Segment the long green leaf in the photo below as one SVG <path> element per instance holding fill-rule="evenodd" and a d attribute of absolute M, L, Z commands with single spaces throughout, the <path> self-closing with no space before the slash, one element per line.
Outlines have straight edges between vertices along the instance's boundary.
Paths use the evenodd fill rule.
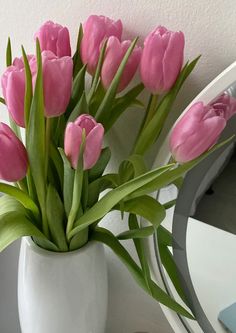
<path fill-rule="evenodd" d="M 175 84 L 168 94 L 166 95 L 158 106 L 157 110 L 152 119 L 144 128 L 141 132 L 139 136 L 136 144 L 134 149 L 134 153 L 143 155 L 154 143 L 157 139 L 164 125 L 164 123 L 171 109 L 171 107 L 176 98 L 176 97 L 184 82 L 190 74 L 194 68 L 200 57 L 198 57 L 191 62 L 191 63 L 186 65 L 181 72 Z"/>
<path fill-rule="evenodd" d="M 70 163 L 67 158 L 62 148 L 58 148 L 59 151 L 63 161 L 64 167 L 64 175 L 63 188 L 63 192 L 64 204 L 67 217 L 69 216 L 70 211 L 72 203 L 73 190 L 74 178 L 75 173 L 73 169 L 71 167 Z"/>
<path fill-rule="evenodd" d="M 26 129 L 28 126 L 29 121 L 30 113 L 31 106 L 33 93 L 32 82 L 32 76 L 28 60 L 26 53 L 22 45 L 22 51 L 24 63 L 25 71 L 25 80 L 26 84 L 25 91 L 24 106 L 25 124 Z M 27 135 L 27 130 L 26 133 Z"/>
<path fill-rule="evenodd" d="M 148 287 L 150 292 L 151 292 L 150 282 L 151 280 L 151 276 L 149 267 L 147 259 L 145 253 L 145 249 L 143 240 L 139 239 L 133 239 L 133 240 L 139 259 L 143 273 L 147 287 Z M 130 231 L 139 229 L 140 228 L 136 215 L 131 214 L 130 213 L 128 222 Z"/>
<path fill-rule="evenodd" d="M 119 239 L 142 238 L 146 237 L 154 233 L 155 230 L 160 224 L 164 219 L 166 215 L 165 208 L 155 199 L 149 196 L 143 196 L 138 198 L 132 199 L 128 201 L 124 201 L 122 204 L 122 210 L 137 215 L 141 216 L 147 220 L 151 223 L 153 227 L 145 227 L 134 230 L 134 229 L 121 233 L 118 237 Z"/>
<path fill-rule="evenodd" d="M 73 56 L 73 77 L 75 78 L 77 74 L 83 66 L 83 64 L 80 55 L 80 48 L 81 42 L 83 35 L 83 29 L 82 24 L 80 24 L 79 29 L 77 40 L 76 52 L 75 53 Z"/>
<path fill-rule="evenodd" d="M 11 41 L 9 36 L 8 40 L 6 52 L 6 65 L 7 67 L 12 65 L 12 56 Z"/>
<path fill-rule="evenodd" d="M 232 136 L 232 137 L 216 145 L 208 151 L 206 152 L 196 159 L 179 166 L 174 169 L 170 170 L 169 170 L 164 174 L 140 188 L 136 191 L 135 191 L 129 196 L 132 198 L 141 196 L 156 191 L 161 188 L 170 184 L 171 184 L 177 179 L 195 166 L 216 150 L 231 142 L 234 136 Z"/>
<path fill-rule="evenodd" d="M 97 121 L 103 123 L 105 127 L 107 125 L 103 122 L 103 118 L 107 111 L 108 110 L 112 107 L 115 96 L 116 95 L 120 80 L 123 73 L 124 69 L 133 50 L 137 42 L 138 38 L 136 38 L 131 44 L 126 53 L 117 71 L 117 72 L 112 81 L 98 110 L 97 109 L 96 117 Z"/>
<path fill-rule="evenodd" d="M 46 198 L 45 177 L 45 129 L 44 106 L 43 84 L 42 69 L 42 65 L 41 52 L 40 47 L 38 39 L 36 43 L 37 55 L 37 62 L 38 68 L 34 94 L 32 101 L 30 112 L 29 123 L 27 131 L 26 139 L 27 139 L 26 143 L 30 165 L 30 168 L 41 209 L 42 215 L 43 225 L 43 229 L 46 235 L 48 234 L 48 228 L 46 220 L 46 215 L 45 202 Z"/>
<path fill-rule="evenodd" d="M 37 206 L 34 202 L 26 193 L 15 187 L 7 184 L 0 183 L 0 191 L 13 197 L 22 204 L 25 208 L 31 210 L 34 215 L 36 218 L 37 220 L 39 217 L 39 211 Z"/>
<path fill-rule="evenodd" d="M 82 114 L 89 114 L 89 110 L 87 102 L 86 97 L 85 91 L 84 91 L 81 97 L 78 101 L 78 102 L 71 113 L 68 119 L 68 122 L 73 122 Z"/>
<path fill-rule="evenodd" d="M 92 234 L 91 239 L 101 242 L 105 244 L 113 250 L 113 251 L 126 266 L 134 278 L 140 286 L 143 289 L 155 299 L 169 308 L 182 315 L 193 320 L 195 318 L 184 308 L 163 291 L 154 281 L 150 281 L 151 293 L 149 288 L 146 284 L 146 282 L 141 269 L 132 258 L 128 252 L 120 243 L 112 233 L 105 229 L 101 228 L 96 228 Z"/>
<path fill-rule="evenodd" d="M 50 184 L 49 185 L 47 195 L 46 208 L 47 206 L 47 217 L 49 225 L 49 227 L 52 237 L 53 240 L 60 250 L 60 251 L 64 252 L 68 251 L 68 247 L 67 245 L 64 227 L 64 223 L 65 215 L 64 208 L 60 198 L 57 192 L 54 187 Z"/>
<path fill-rule="evenodd" d="M 108 131 L 114 124 L 118 119 L 127 109 L 135 104 L 137 96 L 143 91 L 144 87 L 145 86 L 141 82 L 137 85 L 120 98 L 116 99 L 111 109 L 106 111 L 108 112 L 104 115 L 105 130 Z"/>
<path fill-rule="evenodd" d="M 71 98 L 66 112 L 67 118 L 69 117 L 72 111 L 75 107 L 82 95 L 84 91 L 85 87 L 85 81 L 86 65 L 84 65 L 78 73 L 73 83 L 72 92 Z"/>
<path fill-rule="evenodd" d="M 107 147 L 103 149 L 99 158 L 99 159 L 92 169 L 89 170 L 89 180 L 90 182 L 102 176 L 102 175 L 110 160 L 111 156 L 111 151 L 109 147 Z"/>
<path fill-rule="evenodd" d="M 106 194 L 75 223 L 75 228 L 69 233 L 69 238 L 73 237 L 76 233 L 92 224 L 94 222 L 102 218 L 117 204 L 127 196 L 139 188 L 152 181 L 156 178 L 163 173 L 167 172 L 167 170 L 173 166 L 172 164 L 167 166 L 156 169 L 134 179 L 118 187 Z"/>

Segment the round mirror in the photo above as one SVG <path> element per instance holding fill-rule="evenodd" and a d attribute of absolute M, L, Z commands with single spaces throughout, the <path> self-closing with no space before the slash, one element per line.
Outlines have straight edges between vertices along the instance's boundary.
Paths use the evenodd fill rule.
<path fill-rule="evenodd" d="M 171 185 L 161 190 L 158 194 L 158 199 L 163 203 L 170 202 L 178 196 L 175 206 L 169 209 L 163 226 L 172 233 L 172 245 L 167 248 L 176 266 L 176 272 L 174 272 L 170 262 L 163 263 L 160 244 L 158 244 L 158 233 L 150 247 L 154 246 L 155 258 L 158 265 L 157 280 L 161 278 L 164 288 L 177 300 L 181 302 L 180 295 L 196 317 L 196 322 L 187 320 L 182 317 L 178 316 L 163 308 L 166 315 L 175 332 L 211 333 L 216 332 L 236 332 L 235 322 L 236 314 L 236 306 L 231 305 L 236 302 L 236 262 L 235 258 L 236 248 L 236 225 L 235 218 L 236 196 L 236 141 L 234 137 L 231 142 L 213 153 L 185 176 L 179 194 L 175 185 Z M 193 100 L 192 104 L 198 101 L 202 101 L 206 104 L 214 104 L 216 108 L 225 99 L 230 103 L 236 103 L 236 67 L 235 62 L 218 77 Z M 236 134 L 236 117 L 231 117 L 220 139 L 222 141 Z M 177 273 L 180 285 L 174 285 L 169 277 Z M 162 150 L 162 156 L 168 160 L 169 156 L 165 155 L 167 148 L 167 139 Z"/>

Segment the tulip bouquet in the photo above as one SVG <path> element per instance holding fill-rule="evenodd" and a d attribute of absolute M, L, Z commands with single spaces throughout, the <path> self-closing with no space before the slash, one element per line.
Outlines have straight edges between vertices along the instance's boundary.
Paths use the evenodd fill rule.
<path fill-rule="evenodd" d="M 6 51 L 7 67 L 1 78 L 3 97 L 1 101 L 9 111 L 11 128 L 4 123 L 0 123 L 0 179 L 13 183 L 0 182 L 0 191 L 6 194 L 0 198 L 0 251 L 21 236 L 31 236 L 37 245 L 50 251 L 65 252 L 80 248 L 90 241 L 102 242 L 111 248 L 128 268 L 140 286 L 155 299 L 186 317 L 193 318 L 191 314 L 162 290 L 151 277 L 149 265 L 144 254 L 144 239 L 157 231 L 159 241 L 168 252 L 170 259 L 167 264 L 167 270 L 181 296 L 181 291 L 176 281 L 174 261 L 168 248 L 171 244 L 171 235 L 161 224 L 165 217 L 166 211 L 175 202 L 168 202 L 163 205 L 153 198 L 150 194 L 169 184 L 179 185 L 181 176 L 219 146 L 214 146 L 232 110 L 231 103 L 226 97 L 211 107 L 199 103 L 195 104 L 174 127 L 170 140 L 170 148 L 173 154 L 173 162 L 150 171 L 145 164 L 145 153 L 157 142 L 173 103 L 184 82 L 196 65 L 198 58 L 182 67 L 184 52 L 184 36 L 182 32 L 172 32 L 163 27 L 158 27 L 147 36 L 143 47 L 137 45 L 137 39 L 121 41 L 122 23 L 103 16 L 92 15 L 80 26 L 76 51 L 72 58 L 68 28 L 47 21 L 35 35 L 36 45 L 36 55 L 27 55 L 22 46 L 22 57 L 12 60 L 10 39 Z M 114 174 L 105 172 L 111 156 L 110 147 L 103 147 L 103 138 L 123 113 L 131 106 L 142 107 L 145 111 L 138 136 L 129 156 L 120 164 Z M 128 213 L 127 230 L 117 236 L 98 225 L 104 216 L 114 210 L 121 211 L 121 218 Z M 140 262 L 134 260 L 124 246 L 125 241 L 132 239 Z M 137 98 L 145 88 L 151 93 L 147 107 Z M 127 89 L 139 67 L 141 82 Z M 143 217 L 150 225 L 141 226 L 137 217 Z"/>

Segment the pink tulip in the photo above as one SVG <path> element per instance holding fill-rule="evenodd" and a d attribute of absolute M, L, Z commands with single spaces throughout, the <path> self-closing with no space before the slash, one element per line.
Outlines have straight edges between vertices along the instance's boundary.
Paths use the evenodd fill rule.
<path fill-rule="evenodd" d="M 73 168 L 76 169 L 79 156 L 80 149 L 82 141 L 82 132 L 84 128 L 85 130 L 86 138 L 85 142 L 85 146 L 83 158 L 84 166 L 84 170 L 91 169 L 96 163 L 101 153 L 104 130 L 102 124 L 96 122 L 96 120 L 91 116 L 84 114 L 76 118 L 75 122 L 71 122 L 67 125 L 65 133 L 65 141 L 64 143 L 65 153 L 69 160 Z"/>
<path fill-rule="evenodd" d="M 71 95 L 72 87 L 73 67 L 73 63 L 72 58 L 67 56 L 60 58 L 56 57 L 52 52 L 48 51 L 42 51 L 43 73 L 43 87 L 44 93 L 45 115 L 47 117 L 57 117 L 64 113 L 69 102 Z"/>
<path fill-rule="evenodd" d="M 45 115 L 47 117 L 55 117 L 59 116 L 65 112 L 70 99 L 72 87 L 73 63 L 72 58 L 67 56 L 65 57 L 59 58 L 50 51 L 42 51 L 43 73 L 43 85 L 44 93 Z M 22 58 L 16 58 L 13 63 L 13 65 L 7 68 L 1 79 L 2 91 L 9 111 L 12 117 L 17 124 L 22 127 L 25 127 L 24 114 L 25 77 L 24 64 Z M 37 73 L 37 61 L 35 56 L 29 55 L 28 59 L 31 70 L 33 83 L 33 88 L 35 84 Z"/>
<path fill-rule="evenodd" d="M 222 109 L 215 108 L 211 105 L 204 106 L 203 102 L 197 102 L 190 107 L 190 108 L 173 127 L 170 138 L 170 149 L 174 158 L 177 162 L 184 163 L 192 160 L 198 157 L 203 153 L 211 148 L 217 141 L 227 122 L 227 115 L 223 107 Z"/>
<path fill-rule="evenodd" d="M 184 34 L 181 32 L 173 32 L 166 29 L 165 27 L 159 26 L 146 37 L 140 65 L 140 72 L 142 81 L 148 90 L 153 94 L 160 94 L 169 90 L 175 82 L 180 72 L 183 63 L 184 51 Z"/>
<path fill-rule="evenodd" d="M 210 104 L 216 111 L 219 110 L 219 112 L 223 112 L 226 120 L 228 121 L 236 112 L 236 99 L 226 93 L 223 93 L 223 94 L 219 96 L 214 100 Z"/>
<path fill-rule="evenodd" d="M 11 182 L 15 182 L 24 178 L 26 175 L 28 167 L 28 159 L 26 150 L 24 146 L 20 140 L 16 136 L 12 130 L 4 123 L 0 123 L 0 178 L 6 181 Z"/>
<path fill-rule="evenodd" d="M 95 72 L 99 57 L 101 44 L 104 40 L 106 38 L 113 36 L 117 37 L 120 41 L 122 33 L 122 23 L 120 20 L 114 21 L 107 17 L 103 16 L 91 15 L 83 25 L 83 37 L 81 43 L 81 57 L 84 64 L 87 64 L 87 70 L 92 76 Z"/>
<path fill-rule="evenodd" d="M 109 87 L 115 75 L 126 52 L 130 46 L 131 42 L 132 41 L 128 40 L 121 42 L 117 37 L 111 36 L 108 40 L 105 56 L 102 68 L 101 75 L 102 83 L 105 89 Z M 135 47 L 135 48 L 130 56 L 128 61 L 123 72 L 118 88 L 118 92 L 122 91 L 128 85 L 132 79 L 138 67 L 140 60 L 142 52 L 142 47 Z"/>
<path fill-rule="evenodd" d="M 1 83 L 3 95 L 5 99 L 8 109 L 12 118 L 18 126 L 24 127 L 24 107 L 25 85 L 25 72 L 22 66 L 22 61 L 19 59 L 17 59 L 12 66 L 7 67 L 1 78 Z"/>
<path fill-rule="evenodd" d="M 39 39 L 40 45 L 42 51 L 47 50 L 52 51 L 57 57 L 71 56 L 71 52 L 70 39 L 68 28 L 60 25 L 51 21 L 46 21 L 35 34 L 34 39 Z"/>

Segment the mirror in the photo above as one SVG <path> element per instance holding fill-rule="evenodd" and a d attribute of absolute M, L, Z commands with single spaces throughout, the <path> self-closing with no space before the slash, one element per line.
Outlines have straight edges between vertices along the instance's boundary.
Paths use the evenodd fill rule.
<path fill-rule="evenodd" d="M 164 310 L 165 313 L 175 332 L 211 333 L 215 332 L 219 333 L 227 332 L 226 327 L 230 329 L 230 320 L 226 321 L 224 326 L 219 319 L 220 312 L 236 302 L 236 262 L 235 257 L 236 247 L 236 140 L 235 137 L 230 144 L 213 153 L 185 176 L 175 207 L 168 210 L 167 217 L 163 225 L 173 233 L 173 254 L 183 289 L 190 308 L 196 317 L 197 323 L 171 314 Z M 234 63 L 199 94 L 189 106 L 197 101 L 201 101 L 211 106 L 214 102 L 214 108 L 219 108 L 223 98 L 233 103 L 236 102 L 236 72 Z M 154 240 L 156 258 L 165 288 L 176 300 L 181 301 L 160 262 L 156 241 Z M 177 189 L 171 185 L 158 192 L 158 200 L 165 202 L 175 199 L 177 195 Z M 220 140 L 224 140 L 236 134 L 236 116 L 232 116 L 228 122 Z M 236 332 L 235 328 L 229 332 Z M 222 313 L 220 318 L 224 320 Z M 166 149 L 166 142 L 163 149 Z"/>

